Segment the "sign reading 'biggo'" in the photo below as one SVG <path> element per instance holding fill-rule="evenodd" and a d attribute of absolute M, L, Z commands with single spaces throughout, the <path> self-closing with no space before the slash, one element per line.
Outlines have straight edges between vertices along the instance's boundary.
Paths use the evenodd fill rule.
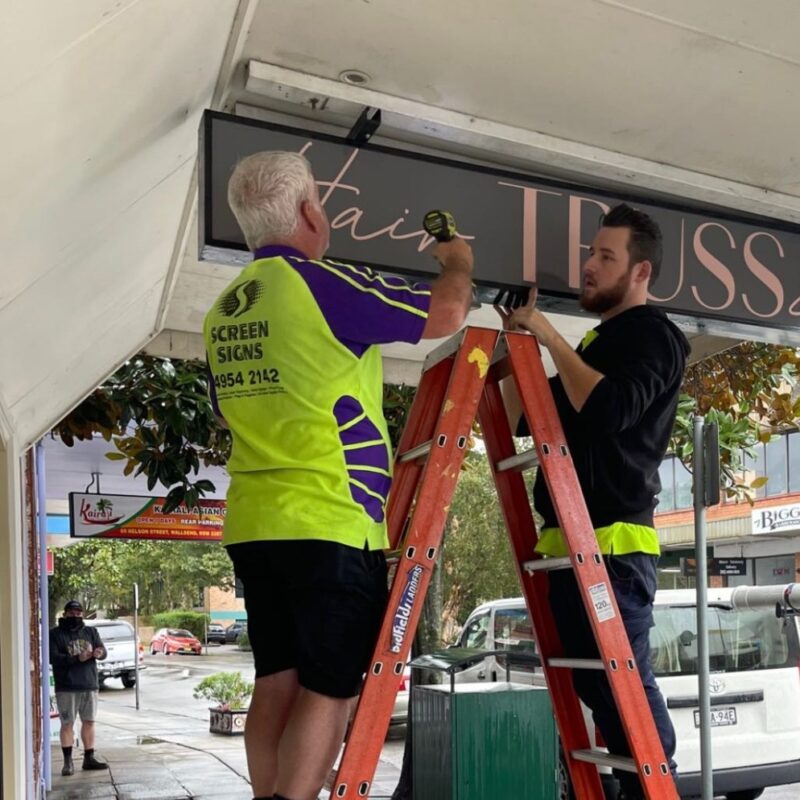
<path fill-rule="evenodd" d="M 628 197 L 605 191 L 373 145 L 356 147 L 342 139 L 208 111 L 201 126 L 200 215 L 200 258 L 220 263 L 243 264 L 250 260 L 243 237 L 227 204 L 227 182 L 237 160 L 261 150 L 282 150 L 302 153 L 310 160 L 331 225 L 330 257 L 370 265 L 379 270 L 431 277 L 439 271 L 430 255 L 433 239 L 422 229 L 421 220 L 429 209 L 442 208 L 454 213 L 460 234 L 471 242 L 475 253 L 475 279 L 482 302 L 494 302 L 500 289 L 537 284 L 542 308 L 580 314 L 576 300 L 581 284 L 581 267 L 603 212 L 623 200 L 653 215 L 664 233 L 664 258 L 661 274 L 651 289 L 651 302 L 678 316 L 701 318 L 717 332 L 734 331 L 742 338 L 761 339 L 771 328 L 770 338 L 800 345 L 800 226 L 685 202 Z"/>
<path fill-rule="evenodd" d="M 800 504 L 789 504 L 785 505 L 759 508 L 752 511 L 752 525 L 754 534 L 777 533 L 800 530 Z"/>

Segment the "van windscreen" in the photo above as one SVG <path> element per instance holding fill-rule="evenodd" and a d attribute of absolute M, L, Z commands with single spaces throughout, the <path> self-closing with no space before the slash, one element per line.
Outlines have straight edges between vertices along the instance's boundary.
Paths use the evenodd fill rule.
<path fill-rule="evenodd" d="M 774 609 L 737 610 L 721 605 L 711 605 L 708 609 L 710 671 L 737 671 L 771 669 L 797 665 L 800 653 L 795 620 L 791 618 L 787 621 L 776 617 Z M 694 606 L 654 606 L 655 627 L 650 631 L 651 662 L 656 676 L 697 673 L 697 635 L 696 610 Z"/>
<path fill-rule="evenodd" d="M 122 623 L 100 626 L 96 627 L 102 639 L 105 642 L 109 642 L 125 640 L 132 640 L 134 636 L 132 628 Z"/>

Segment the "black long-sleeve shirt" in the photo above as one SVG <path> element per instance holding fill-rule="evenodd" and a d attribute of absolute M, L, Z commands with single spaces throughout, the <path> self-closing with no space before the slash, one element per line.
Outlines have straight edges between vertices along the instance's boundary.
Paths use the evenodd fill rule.
<path fill-rule="evenodd" d="M 49 631 L 50 660 L 53 670 L 56 691 L 91 691 L 99 688 L 96 660 L 92 657 L 85 661 L 80 661 L 79 654 L 86 649 L 105 648 L 98 631 L 94 628 L 83 624 L 74 631 L 68 627 L 66 616 L 58 620 L 58 625 Z"/>
<path fill-rule="evenodd" d="M 574 409 L 558 376 L 549 379 L 555 402 L 594 528 L 600 528 L 620 521 L 652 526 L 656 499 L 661 487 L 658 471 L 665 454 L 674 423 L 689 345 L 685 337 L 661 310 L 643 305 L 633 307 L 603 322 L 594 329 L 595 336 L 578 348 L 581 359 L 605 377 L 595 386 L 579 413 Z M 541 469 L 534 484 L 534 507 L 544 517 L 544 528 L 559 526 Z M 520 435 L 528 432 L 523 418 Z"/>

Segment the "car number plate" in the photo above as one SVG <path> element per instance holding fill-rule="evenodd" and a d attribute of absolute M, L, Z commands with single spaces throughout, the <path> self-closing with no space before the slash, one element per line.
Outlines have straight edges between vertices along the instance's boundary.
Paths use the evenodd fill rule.
<path fill-rule="evenodd" d="M 737 724 L 737 716 L 735 707 L 728 707 L 726 708 L 712 708 L 711 711 L 710 723 L 712 727 L 731 726 Z M 699 710 L 694 710 L 694 724 L 696 728 L 700 728 L 700 714 Z"/>

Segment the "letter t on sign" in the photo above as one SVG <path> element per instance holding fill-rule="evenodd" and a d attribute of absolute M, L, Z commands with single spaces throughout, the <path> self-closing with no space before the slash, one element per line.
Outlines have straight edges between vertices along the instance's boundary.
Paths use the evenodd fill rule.
<path fill-rule="evenodd" d="M 536 256 L 537 234 L 537 214 L 538 194 L 561 196 L 560 192 L 549 191 L 512 183 L 498 181 L 498 185 L 521 189 L 523 194 L 523 281 L 531 283 L 537 283 L 537 267 Z"/>

